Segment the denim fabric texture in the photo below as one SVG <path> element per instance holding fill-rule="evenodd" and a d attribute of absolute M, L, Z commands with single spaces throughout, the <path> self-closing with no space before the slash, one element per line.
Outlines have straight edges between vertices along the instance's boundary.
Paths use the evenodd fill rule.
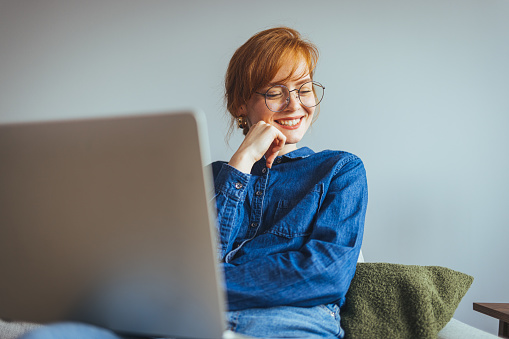
<path fill-rule="evenodd" d="M 301 307 L 283 306 L 268 308 L 256 308 L 239 311 L 231 311 L 226 313 L 226 318 L 228 325 L 228 330 L 252 337 L 269 338 L 344 338 L 344 332 L 340 325 L 339 307 L 335 304 L 321 305 L 313 307 Z"/>
<path fill-rule="evenodd" d="M 219 258 L 224 272 L 229 312 L 255 308 L 270 308 L 280 306 L 312 307 L 331 304 L 342 305 L 354 274 L 362 241 L 364 222 L 367 205 L 367 181 L 363 163 L 356 155 L 339 151 L 324 151 L 317 153 L 306 147 L 277 157 L 271 169 L 267 169 L 264 158 L 255 163 L 250 174 L 243 173 L 223 162 L 212 163 L 218 216 Z"/>

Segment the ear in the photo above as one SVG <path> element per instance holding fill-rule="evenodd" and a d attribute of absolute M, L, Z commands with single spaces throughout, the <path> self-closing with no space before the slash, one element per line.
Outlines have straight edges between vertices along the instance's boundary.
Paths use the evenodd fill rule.
<path fill-rule="evenodd" d="M 237 112 L 237 117 L 242 117 L 248 121 L 249 123 L 248 115 L 247 106 L 248 105 L 244 104 L 240 106 Z"/>
<path fill-rule="evenodd" d="M 246 104 L 244 104 L 240 106 L 238 111 L 237 114 L 238 117 L 245 116 L 247 116 L 247 108 Z"/>

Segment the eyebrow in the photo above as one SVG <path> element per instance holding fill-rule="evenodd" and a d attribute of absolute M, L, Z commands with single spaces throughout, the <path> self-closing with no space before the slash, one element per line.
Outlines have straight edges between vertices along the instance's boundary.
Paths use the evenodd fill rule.
<path fill-rule="evenodd" d="M 312 81 L 311 77 L 308 74 L 306 77 L 302 78 L 294 83 L 298 86 L 304 84 L 304 83 Z M 277 85 L 285 85 L 286 87 L 286 83 L 284 82 L 272 82 L 267 85 L 270 87 Z"/>

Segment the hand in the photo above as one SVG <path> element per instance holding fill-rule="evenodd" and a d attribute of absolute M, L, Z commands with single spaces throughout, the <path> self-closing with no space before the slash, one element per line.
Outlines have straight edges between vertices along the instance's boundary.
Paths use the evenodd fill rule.
<path fill-rule="evenodd" d="M 266 167 L 271 168 L 273 163 L 279 152 L 284 146 L 287 138 L 275 127 L 263 121 L 261 121 L 251 127 L 244 140 L 230 160 L 229 165 L 230 165 L 245 173 L 250 173 L 253 165 L 265 155 L 266 159 Z"/>

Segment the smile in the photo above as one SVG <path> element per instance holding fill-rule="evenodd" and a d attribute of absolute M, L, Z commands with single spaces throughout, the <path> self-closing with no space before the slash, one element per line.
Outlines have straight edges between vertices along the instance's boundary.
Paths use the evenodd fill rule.
<path fill-rule="evenodd" d="M 297 128 L 301 125 L 300 124 L 302 118 L 297 118 L 295 119 L 276 120 L 274 121 L 278 123 L 278 124 L 286 128 L 295 129 L 293 128 Z"/>

